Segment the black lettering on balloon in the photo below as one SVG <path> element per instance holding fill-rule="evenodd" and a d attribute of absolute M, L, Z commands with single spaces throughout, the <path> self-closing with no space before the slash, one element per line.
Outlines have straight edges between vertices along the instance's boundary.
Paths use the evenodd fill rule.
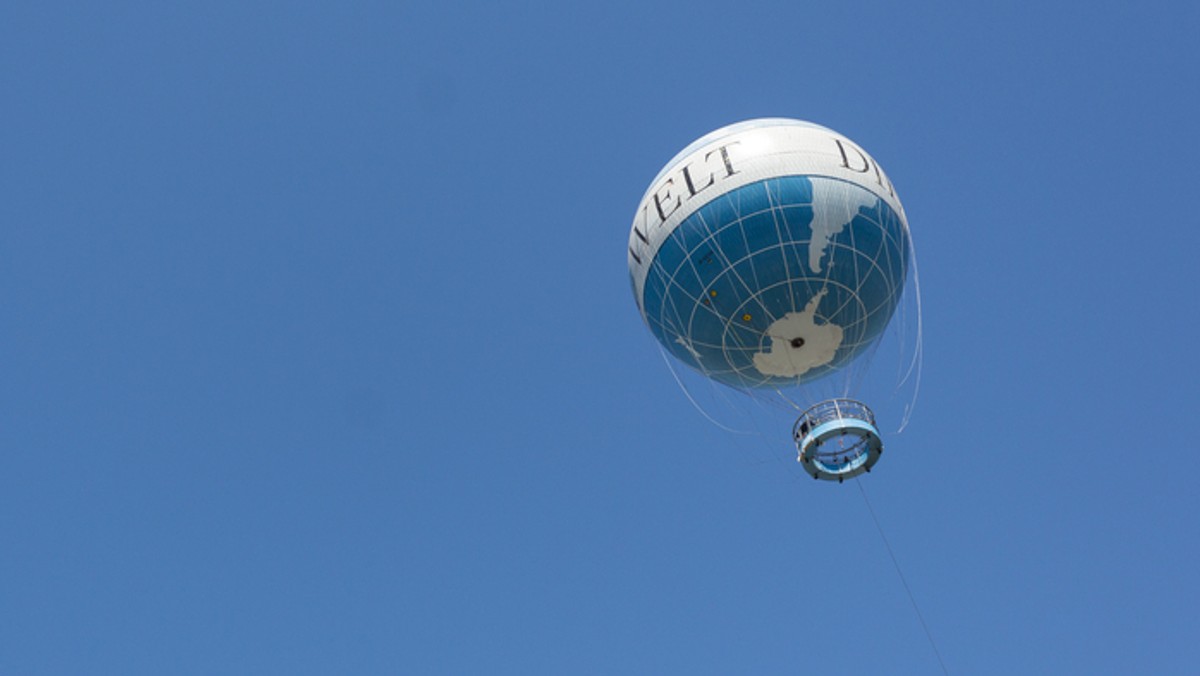
<path fill-rule="evenodd" d="M 636 223 L 633 228 L 634 233 L 643 243 L 648 245 L 649 241 L 646 235 L 641 232 L 638 228 Z"/>
<path fill-rule="evenodd" d="M 851 147 L 862 163 L 862 168 L 852 167 L 845 146 L 840 139 L 833 139 L 838 147 L 842 160 L 842 166 L 847 169 L 859 173 L 865 173 L 869 171 L 871 167 L 871 163 L 867 158 L 863 152 L 852 146 Z"/>
<path fill-rule="evenodd" d="M 653 202 L 659 221 L 657 225 L 661 226 L 682 204 L 683 196 L 673 191 L 677 179 L 681 176 L 687 190 L 687 199 L 690 199 L 714 184 L 717 180 L 730 177 L 739 172 L 734 169 L 728 148 L 740 142 L 734 142 L 721 146 L 705 154 L 702 162 L 708 175 L 701 174 L 690 164 L 684 166 L 679 174 L 665 180 L 653 194 Z M 719 153 L 725 172 L 720 176 L 709 167 L 709 160 Z M 635 225 L 634 232 L 645 243 L 649 243 L 646 234 L 638 230 Z M 648 203 L 643 209 L 643 226 L 646 222 L 646 211 L 649 207 Z M 700 185 L 698 180 L 704 180 L 708 180 Z"/>
<path fill-rule="evenodd" d="M 859 173 L 866 173 L 871 170 L 875 174 L 878 185 L 887 189 L 890 195 L 895 196 L 894 188 L 890 181 L 882 171 L 878 164 L 869 159 L 864 152 L 851 144 L 850 148 L 858 158 L 857 162 L 861 162 L 862 167 L 853 166 L 845 144 L 839 139 L 833 139 L 838 147 L 841 156 L 843 168 Z"/>
<path fill-rule="evenodd" d="M 680 206 L 681 197 L 675 196 L 673 205 L 669 203 L 672 196 L 669 188 L 673 185 L 673 179 L 668 179 L 654 196 L 654 202 L 661 222 L 665 222 L 670 215 Z M 664 211 L 664 199 L 668 202 L 669 210 Z"/>
<path fill-rule="evenodd" d="M 682 173 L 689 192 L 689 197 L 693 197 L 700 191 L 712 185 L 715 181 L 714 175 L 710 171 L 708 175 L 708 182 L 698 188 L 696 187 L 690 172 L 691 167 L 690 166 L 685 166 Z"/>
<path fill-rule="evenodd" d="M 730 177 L 737 173 L 734 169 L 732 165 L 728 150 L 730 146 L 739 144 L 741 142 L 735 141 L 734 142 L 720 146 L 717 150 L 708 152 L 705 157 L 705 162 L 715 152 L 719 152 L 726 170 L 726 177 Z"/>

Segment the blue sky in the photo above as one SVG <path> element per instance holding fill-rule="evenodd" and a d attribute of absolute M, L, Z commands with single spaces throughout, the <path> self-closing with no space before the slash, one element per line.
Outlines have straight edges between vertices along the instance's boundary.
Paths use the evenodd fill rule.
<path fill-rule="evenodd" d="M 1197 129 L 1200 12 L 1193 3 L 805 3 L 745 2 L 471 3 L 13 3 L 0 10 L 0 219 L 0 672 L 16 674 L 937 673 L 941 670 L 857 489 L 808 481 L 790 463 L 787 425 L 750 441 L 711 426 L 683 397 L 636 312 L 624 262 L 629 223 L 647 183 L 673 154 L 706 131 L 746 118 L 788 115 L 844 132 L 882 162 L 904 201 L 921 265 L 926 334 L 923 390 L 913 421 L 863 483 L 950 673 L 1190 674 L 1200 654 L 1197 461 L 1188 432 L 1198 393 Z"/>

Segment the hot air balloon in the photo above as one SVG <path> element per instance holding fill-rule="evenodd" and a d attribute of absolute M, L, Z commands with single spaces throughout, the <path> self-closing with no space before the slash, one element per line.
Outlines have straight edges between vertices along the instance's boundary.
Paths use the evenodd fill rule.
<path fill-rule="evenodd" d="M 792 119 L 772 118 L 746 121 L 713 131 L 685 148 L 661 169 L 640 201 L 629 236 L 628 265 L 637 308 L 650 331 L 667 353 L 703 376 L 746 393 L 798 391 L 807 405 L 792 427 L 800 463 L 813 478 L 840 481 L 871 470 L 884 448 L 871 408 L 848 396 L 846 377 L 877 342 L 897 309 L 906 281 L 912 248 L 905 213 L 890 180 L 873 158 L 850 139 L 823 126 Z M 836 392 L 839 396 L 817 399 L 818 392 Z"/>

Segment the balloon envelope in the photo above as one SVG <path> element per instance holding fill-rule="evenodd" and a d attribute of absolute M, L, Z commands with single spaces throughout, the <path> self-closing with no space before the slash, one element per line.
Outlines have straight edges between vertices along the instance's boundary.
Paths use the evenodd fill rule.
<path fill-rule="evenodd" d="M 878 340 L 896 309 L 905 283 L 910 252 L 909 233 L 903 209 L 886 174 L 866 152 L 836 131 L 798 120 L 762 118 L 717 129 L 689 146 L 663 168 L 643 197 L 630 232 L 628 259 L 631 281 L 640 312 L 656 339 L 676 358 L 710 378 L 738 388 L 777 388 L 807 383 L 843 368 Z"/>

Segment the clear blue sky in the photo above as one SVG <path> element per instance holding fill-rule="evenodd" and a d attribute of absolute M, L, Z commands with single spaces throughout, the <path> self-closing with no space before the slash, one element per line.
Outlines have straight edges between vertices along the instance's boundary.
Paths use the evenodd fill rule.
<path fill-rule="evenodd" d="M 921 264 L 927 338 L 924 383 L 917 413 L 864 484 L 951 674 L 1193 674 L 1200 659 L 1198 459 L 1190 426 L 1200 403 L 1197 127 L 1200 11 L 1195 3 L 810 3 L 748 2 L 467 2 L 8 3 L 0 12 L 0 666 L 4 674 L 933 674 L 941 671 L 857 489 L 808 481 L 789 464 L 787 427 L 751 445 L 705 422 L 681 394 L 634 309 L 624 249 L 637 200 L 664 162 L 701 133 L 749 117 L 789 115 L 843 131 L 883 163 L 904 200 Z"/>

